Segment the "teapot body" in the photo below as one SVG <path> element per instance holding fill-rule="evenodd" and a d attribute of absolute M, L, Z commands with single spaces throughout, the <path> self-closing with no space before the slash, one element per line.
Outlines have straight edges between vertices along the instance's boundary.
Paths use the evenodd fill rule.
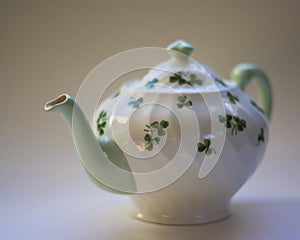
<path fill-rule="evenodd" d="M 181 161 L 188 162 L 183 170 L 173 181 L 157 187 L 156 184 L 164 181 L 164 176 L 156 177 L 147 187 L 142 177 L 135 180 L 139 194 L 131 195 L 133 203 L 132 215 L 141 220 L 158 223 L 169 224 L 194 224 L 214 221 L 229 216 L 229 201 L 235 193 L 247 180 L 253 174 L 263 157 L 268 140 L 267 118 L 253 100 L 231 82 L 219 80 L 223 88 L 216 91 L 194 92 L 184 91 L 172 93 L 133 91 L 133 87 L 123 86 L 118 94 L 105 100 L 98 108 L 96 115 L 106 112 L 107 126 L 103 129 L 103 135 L 107 135 L 113 138 L 125 155 L 132 171 L 140 174 L 158 171 L 168 166 L 179 151 L 186 151 Z M 213 104 L 223 104 L 225 111 L 222 115 L 216 115 L 218 119 L 212 119 L 206 99 L 217 93 L 221 101 Z M 219 158 L 210 172 L 204 177 L 199 176 L 201 168 L 205 161 L 210 161 L 209 156 Z M 211 143 L 218 137 L 224 137 L 223 148 L 216 150 L 213 145 L 205 146 L 205 140 L 209 139 Z M 168 122 L 168 127 L 160 129 L 165 132 L 161 137 L 157 133 L 157 129 L 150 124 Z M 158 138 L 158 142 L 153 141 L 150 148 L 146 136 L 152 130 L 151 139 Z M 215 130 L 212 126 L 213 121 L 224 128 Z M 183 123 L 185 126 L 184 130 L 189 139 L 182 139 L 182 133 Z M 95 133 L 99 135 L 99 130 L 95 124 Z M 186 144 L 184 148 L 179 147 L 185 140 Z M 192 123 L 196 117 L 196 127 Z M 189 100 L 192 104 L 186 104 Z"/>
<path fill-rule="evenodd" d="M 254 172 L 261 161 L 269 138 L 267 123 L 272 110 L 272 95 L 269 80 L 262 70 L 252 64 L 241 64 L 234 68 L 231 75 L 233 82 L 220 79 L 212 70 L 188 57 L 194 49 L 192 45 L 179 39 L 167 47 L 167 51 L 163 51 L 168 60 L 154 67 L 140 80 L 127 82 L 113 95 L 100 103 L 95 112 L 93 123 L 91 127 L 87 116 L 80 106 L 79 102 L 67 94 L 63 94 L 45 104 L 45 110 L 59 113 L 70 128 L 79 158 L 89 178 L 102 190 L 117 194 L 130 194 L 133 202 L 132 215 L 141 220 L 165 224 L 193 224 L 209 222 L 225 218 L 229 213 L 229 202 L 232 197 Z M 242 91 L 252 78 L 256 81 L 258 104 Z M 150 48 L 146 52 L 137 50 L 133 55 L 138 62 L 142 56 L 151 62 L 156 59 L 153 55 L 143 56 L 154 49 Z M 131 58 L 116 55 L 116 59 L 125 59 L 126 63 Z M 95 100 L 97 94 L 84 95 Z M 92 74 L 92 84 L 99 77 Z"/>

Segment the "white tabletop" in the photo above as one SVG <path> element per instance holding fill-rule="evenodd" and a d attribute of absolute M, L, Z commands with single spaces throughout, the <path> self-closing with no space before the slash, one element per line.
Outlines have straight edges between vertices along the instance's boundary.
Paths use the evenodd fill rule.
<path fill-rule="evenodd" d="M 4 220 L 2 210 L 1 229 L 0 237 L 5 240 L 16 239 L 96 239 L 115 240 L 120 239 L 124 240 L 141 239 L 145 240 L 149 239 L 170 239 L 174 240 L 185 239 L 220 239 L 224 240 L 243 239 L 300 239 L 300 233 L 299 225 L 300 205 L 299 201 L 294 200 L 262 199 L 251 200 L 241 199 L 234 200 L 232 204 L 232 215 L 228 218 L 224 220 L 207 224 L 188 226 L 169 226 L 147 223 L 136 220 L 130 217 L 127 212 L 130 205 L 128 200 L 122 197 L 103 195 L 99 194 L 99 199 L 90 199 L 83 197 L 75 200 L 71 199 L 51 199 L 47 202 L 43 202 L 19 209 L 20 208 L 12 206 L 4 210 L 11 214 L 5 214 Z"/>
<path fill-rule="evenodd" d="M 130 199 L 126 196 L 114 195 L 102 192 L 87 181 L 83 185 L 69 189 L 65 186 L 58 186 L 56 191 L 52 189 L 49 193 L 42 191 L 24 195 L 20 198 L 13 199 L 1 205 L 0 234 L 0 239 L 11 240 L 36 239 L 51 240 L 62 239 L 66 240 L 73 239 L 82 239 L 128 240 L 139 239 L 143 240 L 162 239 L 166 240 L 197 239 L 218 239 L 227 240 L 242 239 L 246 240 L 261 239 L 300 239 L 300 202 L 298 198 L 273 198 L 264 196 L 260 197 L 251 197 L 247 186 L 233 199 L 231 209 L 232 215 L 224 220 L 207 224 L 188 226 L 168 226 L 148 223 L 133 219 L 128 213 L 131 205 Z"/>

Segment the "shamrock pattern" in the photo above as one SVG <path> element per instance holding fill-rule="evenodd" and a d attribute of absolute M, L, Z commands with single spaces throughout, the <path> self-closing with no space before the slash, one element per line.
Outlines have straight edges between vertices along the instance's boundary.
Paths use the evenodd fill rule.
<path fill-rule="evenodd" d="M 206 156 L 207 155 L 208 156 L 213 153 L 217 153 L 216 152 L 211 146 L 210 148 L 211 143 L 211 139 L 207 138 L 205 138 L 203 143 L 199 142 L 197 146 L 198 150 L 198 152 L 204 152 Z"/>
<path fill-rule="evenodd" d="M 246 122 L 245 120 L 238 117 L 239 116 L 235 116 L 228 114 L 226 114 L 226 116 L 219 115 L 219 122 L 224 123 L 224 124 L 226 128 L 231 129 L 231 135 L 237 135 L 238 132 L 242 132 L 247 126 L 246 127 Z"/>
<path fill-rule="evenodd" d="M 166 134 L 165 129 L 169 126 L 169 122 L 164 120 L 163 120 L 159 122 L 157 121 L 152 122 L 150 125 L 145 125 L 144 133 L 145 131 L 146 133 L 144 137 L 145 143 L 145 149 L 149 151 L 152 151 L 154 145 L 158 145 L 160 141 L 160 137 L 165 135 Z"/>
<path fill-rule="evenodd" d="M 185 73 L 181 71 L 176 73 L 171 76 L 170 75 L 169 82 L 172 83 L 177 83 L 181 86 L 182 85 L 188 85 L 192 86 L 195 85 L 202 85 L 203 83 L 203 81 L 196 76 L 198 75 L 191 73 Z M 189 80 L 189 81 L 185 79 L 188 78 Z M 187 77 L 184 76 L 187 75 Z"/>
<path fill-rule="evenodd" d="M 135 100 L 131 100 L 133 101 L 128 102 L 128 105 L 132 107 L 133 108 L 138 108 L 143 101 L 143 98 L 141 97 Z"/>
<path fill-rule="evenodd" d="M 177 98 L 178 100 L 177 107 L 180 108 L 186 107 L 187 108 L 191 109 L 192 107 L 192 101 L 187 99 L 188 98 L 184 95 L 182 95 Z"/>
<path fill-rule="evenodd" d="M 145 85 L 148 89 L 151 89 L 155 86 L 153 85 L 159 81 L 157 80 L 159 79 L 155 78 L 152 80 L 147 82 Z"/>

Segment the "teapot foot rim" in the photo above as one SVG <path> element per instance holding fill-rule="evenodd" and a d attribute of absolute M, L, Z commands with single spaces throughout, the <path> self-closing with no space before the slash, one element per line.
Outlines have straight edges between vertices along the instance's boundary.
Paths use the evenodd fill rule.
<path fill-rule="evenodd" d="M 206 215 L 189 216 L 179 217 L 172 217 L 165 215 L 155 216 L 157 217 L 150 216 L 134 210 L 130 211 L 130 215 L 135 219 L 145 222 L 152 223 L 152 224 L 169 225 L 173 225 L 177 226 L 205 224 L 214 222 L 222 220 L 227 218 L 230 217 L 231 213 L 229 209 L 225 209 L 225 210 L 217 212 L 212 214 Z"/>

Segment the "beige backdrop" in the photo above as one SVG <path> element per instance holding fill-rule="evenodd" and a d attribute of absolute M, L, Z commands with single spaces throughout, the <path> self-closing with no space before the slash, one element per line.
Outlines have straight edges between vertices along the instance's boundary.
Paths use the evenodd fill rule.
<path fill-rule="evenodd" d="M 73 199 L 79 196 L 91 196 L 100 190 L 96 189 L 85 176 L 75 152 L 70 134 L 58 115 L 43 112 L 43 105 L 48 100 L 63 92 L 75 95 L 83 80 L 92 68 L 102 61 L 118 52 L 138 47 L 154 46 L 163 47 L 180 37 L 195 44 L 196 49 L 192 56 L 197 60 L 211 67 L 221 76 L 227 78 L 233 66 L 242 61 L 255 63 L 265 69 L 273 84 L 274 102 L 274 112 L 271 123 L 271 140 L 264 160 L 259 169 L 239 194 L 251 197 L 257 196 L 276 197 L 300 196 L 299 186 L 300 176 L 299 142 L 300 130 L 299 95 L 300 81 L 299 77 L 300 51 L 300 1 L 294 0 L 245 0 L 155 1 L 2 1 L 0 3 L 0 104 L 1 110 L 0 141 L 0 179 L 1 207 L 6 208 L 11 203 L 18 209 L 23 209 L 26 204 L 41 204 L 47 200 L 62 197 Z"/>

